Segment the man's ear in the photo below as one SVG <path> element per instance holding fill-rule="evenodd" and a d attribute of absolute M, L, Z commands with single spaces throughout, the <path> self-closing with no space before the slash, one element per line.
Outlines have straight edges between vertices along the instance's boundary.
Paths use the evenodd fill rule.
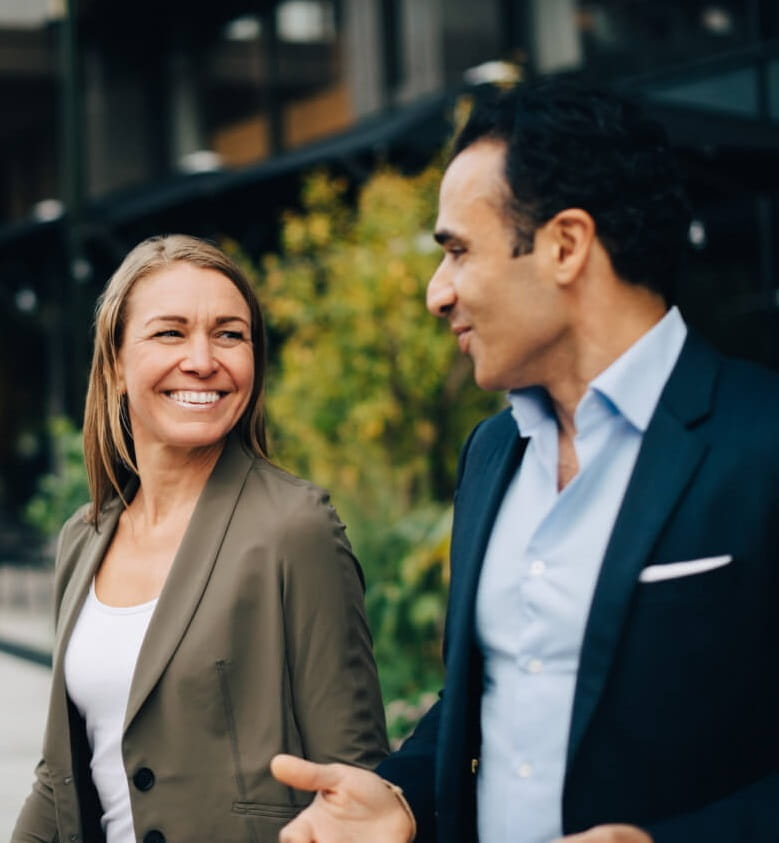
<path fill-rule="evenodd" d="M 579 208 L 568 208 L 559 212 L 542 227 L 546 248 L 551 257 L 555 277 L 559 284 L 569 284 L 579 276 L 588 262 L 595 238 L 595 222 L 589 213 Z"/>

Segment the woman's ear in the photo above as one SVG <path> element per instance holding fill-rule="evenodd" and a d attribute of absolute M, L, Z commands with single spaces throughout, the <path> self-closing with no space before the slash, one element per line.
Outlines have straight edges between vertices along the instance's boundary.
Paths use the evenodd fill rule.
<path fill-rule="evenodd" d="M 121 361 L 117 359 L 114 367 L 113 378 L 114 387 L 118 395 L 122 395 L 126 393 L 126 386 L 123 368 Z"/>

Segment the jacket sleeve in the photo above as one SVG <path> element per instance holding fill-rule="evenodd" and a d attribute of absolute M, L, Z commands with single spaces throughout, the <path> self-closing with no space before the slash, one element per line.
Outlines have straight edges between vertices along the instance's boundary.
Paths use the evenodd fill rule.
<path fill-rule="evenodd" d="M 30 794 L 24 802 L 11 839 L 11 843 L 58 843 L 58 835 L 54 800 L 49 771 L 45 759 L 41 759 L 35 770 L 35 780 Z M 54 612 L 56 621 L 63 592 L 71 572 L 76 553 L 70 553 L 70 559 L 65 558 L 68 554 L 65 548 L 76 547 L 73 535 L 86 536 L 88 531 L 85 520 L 86 505 L 68 519 L 59 533 L 55 557 L 54 576 Z"/>
<path fill-rule="evenodd" d="M 412 734 L 399 749 L 382 762 L 376 772 L 401 788 L 414 814 L 417 824 L 416 843 L 435 843 L 437 832 L 435 790 L 435 773 L 438 737 L 444 694 L 443 690 L 439 695 L 439 699 L 422 718 Z M 469 450 L 477 431 L 482 427 L 481 422 L 471 432 L 461 452 L 458 465 L 456 485 L 458 489 L 461 483 Z M 448 634 L 444 634 L 444 662 L 446 662 Z M 447 628 L 450 615 L 447 611 Z M 458 573 L 453 570 L 452 577 Z"/>
<path fill-rule="evenodd" d="M 417 824 L 417 835 L 414 843 L 435 843 L 436 835 L 434 770 L 439 723 L 441 711 L 441 700 L 439 699 L 420 721 L 413 733 L 400 748 L 381 763 L 376 771 L 382 777 L 401 787 L 415 817 Z"/>
<path fill-rule="evenodd" d="M 287 527 L 282 545 L 282 595 L 287 655 L 295 716 L 306 757 L 317 762 L 343 762 L 373 769 L 388 752 L 383 704 L 365 611 L 362 573 L 345 534 L 345 529 L 328 500 L 327 494 L 313 487 L 303 506 L 299 506 Z"/>
<path fill-rule="evenodd" d="M 11 843 L 57 843 L 58 839 L 54 803 L 48 768 L 42 759 L 36 767 L 36 779 L 33 785 L 32 791 L 25 801 L 12 834 Z"/>
<path fill-rule="evenodd" d="M 699 810 L 652 824 L 646 829 L 656 843 L 687 843 L 694 840 L 728 843 L 739 841 L 746 843 L 760 843 L 779 840 L 779 773 L 774 773 L 757 781 L 753 784 Z"/>

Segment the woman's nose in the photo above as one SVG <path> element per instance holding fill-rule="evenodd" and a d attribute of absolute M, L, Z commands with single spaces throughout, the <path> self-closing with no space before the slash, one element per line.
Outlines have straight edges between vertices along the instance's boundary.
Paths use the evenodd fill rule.
<path fill-rule="evenodd" d="M 191 337 L 187 345 L 187 353 L 180 366 L 185 370 L 193 373 L 200 377 L 206 377 L 212 374 L 216 371 L 218 364 L 211 344 L 206 337 Z"/>

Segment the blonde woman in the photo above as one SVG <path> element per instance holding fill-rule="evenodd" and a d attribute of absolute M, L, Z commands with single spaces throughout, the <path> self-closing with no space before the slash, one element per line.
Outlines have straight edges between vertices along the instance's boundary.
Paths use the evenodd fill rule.
<path fill-rule="evenodd" d="M 263 406 L 265 355 L 263 317 L 251 287 L 234 263 L 212 244 L 178 235 L 148 239 L 133 249 L 110 280 L 97 308 L 95 346 L 85 411 L 84 450 L 93 502 L 66 522 L 58 543 L 55 589 L 57 621 L 50 710 L 38 776 L 18 820 L 12 841 L 106 840 L 110 843 L 182 841 L 276 841 L 279 830 L 311 797 L 274 782 L 268 761 L 277 752 L 374 767 L 387 752 L 383 711 L 364 610 L 362 576 L 338 518 L 323 491 L 274 467 L 266 458 Z"/>

